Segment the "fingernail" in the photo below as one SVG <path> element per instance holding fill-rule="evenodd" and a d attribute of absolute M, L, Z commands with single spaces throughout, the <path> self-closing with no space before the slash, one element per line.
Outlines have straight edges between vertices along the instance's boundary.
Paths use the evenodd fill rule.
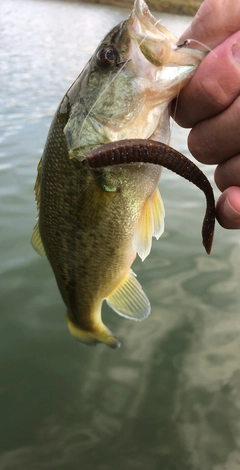
<path fill-rule="evenodd" d="M 237 42 L 232 45 L 232 54 L 234 59 L 238 66 L 240 66 L 240 43 L 238 42 Z"/>
<path fill-rule="evenodd" d="M 233 208 L 229 201 L 228 197 L 226 197 L 226 198 L 223 205 L 223 210 L 224 214 L 227 218 L 232 220 L 235 221 L 240 221 L 240 212 Z"/>

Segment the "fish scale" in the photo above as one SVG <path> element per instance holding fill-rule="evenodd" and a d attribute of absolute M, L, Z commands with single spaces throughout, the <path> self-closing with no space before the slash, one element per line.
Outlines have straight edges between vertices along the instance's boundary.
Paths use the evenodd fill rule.
<path fill-rule="evenodd" d="M 138 161 L 131 163 L 90 168 L 88 155 L 97 148 L 103 156 L 106 144 L 124 139 L 147 139 L 160 140 L 166 144 L 169 139 L 169 103 L 188 81 L 205 55 L 202 51 L 177 46 L 177 39 L 152 16 L 144 0 L 136 0 L 131 16 L 107 34 L 80 75 L 66 93 L 56 113 L 50 128 L 42 159 L 39 164 L 35 191 L 39 216 L 32 238 L 32 244 L 39 254 L 46 256 L 51 265 L 61 294 L 67 309 L 67 324 L 72 335 L 84 343 L 91 345 L 101 342 L 115 349 L 121 344 L 102 322 L 101 310 L 104 299 L 119 314 L 132 320 L 142 320 L 150 314 L 150 303 L 130 268 L 137 254 L 144 260 L 150 252 L 153 236 L 159 238 L 164 229 L 164 209 L 158 188 L 161 165 Z"/>

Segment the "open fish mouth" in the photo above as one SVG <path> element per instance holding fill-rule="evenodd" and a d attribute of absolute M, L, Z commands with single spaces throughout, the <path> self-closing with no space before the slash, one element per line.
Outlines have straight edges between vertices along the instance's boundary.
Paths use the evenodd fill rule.
<path fill-rule="evenodd" d="M 178 38 L 161 24 L 151 13 L 145 1 L 141 0 L 135 0 L 134 8 L 129 21 L 129 33 L 137 42 L 141 51 L 148 61 L 157 67 L 165 65 L 169 67 L 173 67 L 177 65 L 189 66 L 197 67 L 196 61 L 201 61 L 205 53 L 201 51 L 185 48 L 179 48 L 177 45 Z"/>

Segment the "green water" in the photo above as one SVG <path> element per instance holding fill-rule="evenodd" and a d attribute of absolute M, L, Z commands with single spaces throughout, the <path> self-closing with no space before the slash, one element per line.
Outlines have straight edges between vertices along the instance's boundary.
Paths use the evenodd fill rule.
<path fill-rule="evenodd" d="M 0 7 L 0 127 L 0 193 L 1 199 L 0 328 L 0 470 L 123 470 L 236 470 L 240 468 L 240 293 L 239 285 L 240 263 L 239 232 L 225 231 L 217 226 L 212 255 L 206 255 L 201 244 L 201 226 L 205 208 L 204 197 L 196 187 L 165 170 L 162 175 L 160 187 L 166 210 L 166 230 L 144 263 L 137 259 L 134 269 L 151 302 L 152 312 L 148 319 L 140 323 L 131 322 L 118 316 L 105 306 L 103 310 L 104 321 L 121 341 L 122 347 L 115 351 L 101 345 L 91 348 L 74 341 L 68 333 L 65 321 L 65 309 L 48 263 L 34 252 L 29 242 L 36 215 L 33 189 L 37 167 L 52 117 L 63 94 L 76 77 L 107 30 L 127 16 L 129 11 L 96 5 L 32 0 L 1 0 Z M 190 18 L 162 15 L 164 23 L 178 34 L 189 24 Z M 187 155 L 186 140 L 187 133 L 174 125 L 172 145 Z M 213 168 L 201 167 L 213 183 Z"/>

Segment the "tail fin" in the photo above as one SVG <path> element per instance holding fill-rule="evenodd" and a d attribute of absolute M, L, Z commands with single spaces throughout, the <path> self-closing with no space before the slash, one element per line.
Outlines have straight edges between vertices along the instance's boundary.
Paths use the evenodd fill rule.
<path fill-rule="evenodd" d="M 68 311 L 66 316 L 67 320 L 68 328 L 73 337 L 86 344 L 94 346 L 98 343 L 103 343 L 114 349 L 120 347 L 121 343 L 119 341 L 103 323 L 100 326 L 97 331 L 89 331 L 82 329 L 72 322 L 68 313 Z"/>

